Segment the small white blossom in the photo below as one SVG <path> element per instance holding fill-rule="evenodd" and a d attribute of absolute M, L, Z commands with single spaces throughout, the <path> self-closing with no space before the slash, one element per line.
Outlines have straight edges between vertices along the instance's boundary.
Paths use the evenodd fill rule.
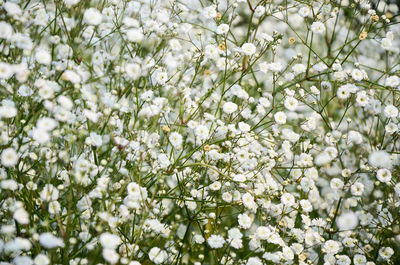
<path fill-rule="evenodd" d="M 243 53 L 246 55 L 250 56 L 254 54 L 256 51 L 256 46 L 255 48 L 254 44 L 250 43 L 247 43 L 243 44 L 241 48 Z"/>
<path fill-rule="evenodd" d="M 93 8 L 90 8 L 85 11 L 83 19 L 87 24 L 96 26 L 100 24 L 102 20 L 102 15 L 97 9 Z"/>
<path fill-rule="evenodd" d="M 316 34 L 323 34 L 325 31 L 325 26 L 322 22 L 316 21 L 317 22 L 313 22 L 311 26 L 311 31 Z"/>

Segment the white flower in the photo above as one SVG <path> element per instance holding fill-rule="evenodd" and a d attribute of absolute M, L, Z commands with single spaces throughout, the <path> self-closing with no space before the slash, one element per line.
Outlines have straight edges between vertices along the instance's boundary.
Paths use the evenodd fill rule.
<path fill-rule="evenodd" d="M 245 175 L 241 174 L 235 174 L 233 178 L 234 181 L 238 182 L 242 182 L 246 181 L 246 179 Z"/>
<path fill-rule="evenodd" d="M 79 211 L 83 212 L 84 211 L 90 209 L 92 204 L 91 199 L 87 196 L 83 196 L 77 203 L 76 205 Z"/>
<path fill-rule="evenodd" d="M 336 258 L 336 264 L 339 265 L 350 265 L 351 263 L 351 259 L 346 255 L 339 255 L 335 256 Z"/>
<path fill-rule="evenodd" d="M 127 39 L 132 42 L 138 43 L 142 41 L 144 37 L 143 33 L 138 29 L 131 29 L 126 32 Z"/>
<path fill-rule="evenodd" d="M 10 39 L 13 33 L 13 29 L 11 25 L 9 23 L 2 21 L 0 21 L 0 39 L 6 39 L 6 40 Z"/>
<path fill-rule="evenodd" d="M 301 208 L 302 206 L 303 211 L 307 212 L 311 212 L 313 209 L 312 205 L 309 200 L 301 200 L 300 202 Z"/>
<path fill-rule="evenodd" d="M 228 232 L 228 237 L 230 240 L 233 239 L 240 239 L 244 236 L 243 235 L 238 228 L 231 228 Z"/>
<path fill-rule="evenodd" d="M 267 227 L 263 226 L 259 226 L 256 231 L 255 235 L 256 235 L 258 239 L 262 240 L 266 240 L 272 235 L 272 231 Z"/>
<path fill-rule="evenodd" d="M 168 168 L 169 164 L 170 166 L 170 161 L 167 155 L 165 154 L 159 154 L 158 157 L 158 161 L 160 165 L 161 168 L 164 169 Z"/>
<path fill-rule="evenodd" d="M 18 161 L 19 158 L 17 153 L 16 152 L 13 148 L 7 148 L 5 149 L 4 149 L 1 155 L 1 162 L 3 166 L 7 167 L 11 167 L 16 165 Z"/>
<path fill-rule="evenodd" d="M 398 131 L 398 127 L 395 123 L 391 122 L 389 122 L 385 127 L 385 131 L 390 134 L 392 134 Z"/>
<path fill-rule="evenodd" d="M 394 250 L 392 248 L 388 247 L 383 247 L 379 249 L 379 255 L 382 259 L 387 260 L 389 260 L 392 255 L 394 254 Z"/>
<path fill-rule="evenodd" d="M 269 69 L 269 67 L 267 63 L 265 62 L 263 62 L 259 64 L 259 70 L 264 73 L 267 73 Z"/>
<path fill-rule="evenodd" d="M 276 122 L 276 123 L 281 124 L 285 124 L 286 122 L 287 117 L 285 113 L 281 111 L 278 112 L 274 114 L 274 118 Z"/>
<path fill-rule="evenodd" d="M 327 69 L 328 68 L 325 63 L 321 62 L 318 63 L 313 66 L 313 68 L 314 70 L 320 72 L 321 72 Z"/>
<path fill-rule="evenodd" d="M 361 196 L 364 191 L 364 186 L 361 182 L 358 182 L 354 183 L 351 187 L 351 192 L 353 196 Z"/>
<path fill-rule="evenodd" d="M 352 130 L 350 131 L 349 132 L 347 136 L 348 141 L 355 144 L 361 144 L 363 140 L 362 136 L 359 132 Z"/>
<path fill-rule="evenodd" d="M 133 80 L 137 80 L 141 75 L 141 68 L 139 64 L 133 63 L 129 63 L 125 65 L 125 72 L 129 78 Z"/>
<path fill-rule="evenodd" d="M 295 111 L 298 106 L 298 100 L 293 97 L 289 96 L 285 98 L 284 104 L 285 108 L 291 111 Z"/>
<path fill-rule="evenodd" d="M 95 26 L 99 25 L 102 21 L 102 15 L 97 9 L 93 8 L 90 8 L 85 11 L 83 19 L 85 23 Z"/>
<path fill-rule="evenodd" d="M 347 85 L 343 85 L 338 88 L 337 95 L 339 99 L 346 99 L 350 97 L 351 93 L 356 93 L 358 91 L 358 87 L 352 84 L 345 84 Z"/>
<path fill-rule="evenodd" d="M 276 62 L 268 64 L 268 69 L 273 72 L 279 72 L 283 70 L 283 68 L 282 64 L 278 62 Z"/>
<path fill-rule="evenodd" d="M 25 225 L 29 224 L 29 215 L 27 211 L 23 208 L 19 208 L 14 212 L 13 217 L 17 222 L 23 225 Z"/>
<path fill-rule="evenodd" d="M 387 152 L 383 150 L 378 150 L 380 151 L 375 151 L 370 154 L 368 160 L 370 165 L 377 168 L 384 168 L 391 169 L 392 167 L 392 162 L 390 156 Z"/>
<path fill-rule="evenodd" d="M 232 114 L 234 112 L 238 109 L 238 107 L 235 103 L 231 102 L 226 102 L 223 106 L 223 111 L 227 114 Z"/>
<path fill-rule="evenodd" d="M 292 69 L 294 73 L 294 74 L 298 75 L 296 74 L 304 73 L 306 70 L 306 66 L 303 64 L 295 64 L 292 68 Z"/>
<path fill-rule="evenodd" d="M 364 75 L 362 71 L 358 69 L 353 69 L 351 73 L 352 78 L 357 81 L 361 81 L 364 77 Z"/>
<path fill-rule="evenodd" d="M 260 258 L 256 257 L 253 257 L 249 258 L 246 264 L 247 265 L 263 265 L 263 263 Z"/>
<path fill-rule="evenodd" d="M 335 254 L 339 252 L 340 243 L 336 242 L 338 241 L 331 240 L 329 240 L 324 243 L 322 248 L 325 253 L 331 254 Z"/>
<path fill-rule="evenodd" d="M 81 78 L 78 74 L 71 70 L 67 70 L 61 75 L 62 80 L 67 81 L 69 81 L 74 84 L 79 84 L 81 82 Z"/>
<path fill-rule="evenodd" d="M 32 243 L 27 239 L 19 237 L 14 238 L 16 239 L 11 240 L 4 245 L 4 252 L 12 252 L 16 253 L 22 250 L 23 251 L 27 251 L 31 249 L 32 245 Z M 9 227 L 9 225 L 7 230 L 7 227 L 6 225 L 2 226 L 2 233 L 9 233 L 8 229 L 12 227 Z"/>
<path fill-rule="evenodd" d="M 260 5 L 258 5 L 254 12 L 254 16 L 256 17 L 260 17 L 264 15 L 265 14 L 265 10 L 266 10 L 264 6 Z"/>
<path fill-rule="evenodd" d="M 103 248 L 114 249 L 116 249 L 122 242 L 119 236 L 114 234 L 108 233 L 110 232 L 106 232 L 101 234 L 99 240 Z"/>
<path fill-rule="evenodd" d="M 70 110 L 73 108 L 74 104 L 70 98 L 66 96 L 60 95 L 62 96 L 58 96 L 57 101 L 62 107 L 63 109 Z"/>
<path fill-rule="evenodd" d="M 367 261 L 366 257 L 364 255 L 356 254 L 353 259 L 354 265 L 364 265 Z"/>
<path fill-rule="evenodd" d="M 117 263 L 119 259 L 119 255 L 116 251 L 116 250 L 108 248 L 104 248 L 102 251 L 102 253 L 104 260 L 111 264 L 115 264 Z"/>
<path fill-rule="evenodd" d="M 316 21 L 317 22 L 313 22 L 311 26 L 311 31 L 316 34 L 323 34 L 325 31 L 325 26 L 322 22 Z"/>
<path fill-rule="evenodd" d="M 21 16 L 22 14 L 22 9 L 16 4 L 10 1 L 6 1 L 5 4 L 3 1 L 3 4 L 2 8 L 11 16 Z"/>
<path fill-rule="evenodd" d="M 272 36 L 266 33 L 260 33 L 259 36 L 260 39 L 263 40 L 268 43 L 268 42 L 272 42 L 274 39 Z"/>
<path fill-rule="evenodd" d="M 294 255 L 293 250 L 289 247 L 286 246 L 282 248 L 283 259 L 286 260 L 290 261 L 294 259 Z"/>
<path fill-rule="evenodd" d="M 314 181 L 312 179 L 305 177 L 307 178 L 302 178 L 300 182 L 301 187 L 303 191 L 308 192 L 314 187 Z"/>
<path fill-rule="evenodd" d="M 295 203 L 295 199 L 293 195 L 289 193 L 284 193 L 281 198 L 281 203 L 286 206 L 289 207 L 294 205 Z"/>
<path fill-rule="evenodd" d="M 394 35 L 392 31 L 388 31 L 386 34 L 386 38 L 387 38 L 391 40 L 392 40 L 394 39 Z"/>
<path fill-rule="evenodd" d="M 14 73 L 12 69 L 11 65 L 8 64 L 3 62 L 0 62 L 0 79 L 4 79 L 6 80 L 12 77 Z"/>
<path fill-rule="evenodd" d="M 341 86 L 341 88 L 340 86 L 337 92 L 337 95 L 339 99 L 347 99 L 350 95 L 349 91 L 347 90 L 345 86 Z"/>
<path fill-rule="evenodd" d="M 26 256 L 18 256 L 13 259 L 13 264 L 18 265 L 32 265 L 32 259 L 30 257 Z"/>
<path fill-rule="evenodd" d="M 309 6 L 305 6 L 301 8 L 300 7 L 298 14 L 299 12 L 299 15 L 303 17 L 307 17 L 309 16 L 311 12 L 311 8 Z"/>
<path fill-rule="evenodd" d="M 45 144 L 49 142 L 51 138 L 49 133 L 46 131 L 42 129 L 38 128 L 34 128 L 32 131 L 32 137 L 37 143 L 41 144 Z"/>
<path fill-rule="evenodd" d="M 399 112 L 399 111 L 396 106 L 389 104 L 391 105 L 387 105 L 384 109 L 384 113 L 386 117 L 391 118 L 396 118 L 398 116 Z"/>
<path fill-rule="evenodd" d="M 54 119 L 47 117 L 42 117 L 44 118 L 40 118 L 37 122 L 36 127 L 40 129 L 46 131 L 50 131 L 57 127 L 57 123 Z"/>
<path fill-rule="evenodd" d="M 64 2 L 66 5 L 67 6 L 73 6 L 79 3 L 81 1 L 79 0 L 64 0 Z"/>
<path fill-rule="evenodd" d="M 381 42 L 381 47 L 386 50 L 390 50 L 392 46 L 392 40 L 391 40 L 388 38 L 383 38 Z"/>
<path fill-rule="evenodd" d="M 64 243 L 63 240 L 55 236 L 51 233 L 49 232 L 44 233 L 40 234 L 39 238 L 39 242 L 43 247 L 48 249 L 60 247 L 64 247 Z"/>
<path fill-rule="evenodd" d="M 103 143 L 102 136 L 95 133 L 96 132 L 91 132 L 89 136 L 89 137 L 86 138 L 85 143 L 89 145 L 100 147 L 102 144 Z"/>
<path fill-rule="evenodd" d="M 396 87 L 400 85 L 400 78 L 397 76 L 391 76 L 387 78 L 385 82 L 385 85 L 391 87 Z"/>
<path fill-rule="evenodd" d="M 271 104 L 270 100 L 264 97 L 260 97 L 262 98 L 259 98 L 259 104 L 264 107 L 267 108 L 268 108 Z"/>
<path fill-rule="evenodd" d="M 0 108 L 0 119 L 1 117 L 8 118 L 12 118 L 16 116 L 18 112 L 13 101 L 9 100 L 4 100 L 2 101 L 2 105 Z"/>
<path fill-rule="evenodd" d="M 230 203 L 228 202 L 232 202 L 233 198 L 232 194 L 228 192 L 224 192 L 222 195 L 222 198 L 224 201 Z M 399 187 L 399 194 L 400 192 L 400 185 Z"/>
<path fill-rule="evenodd" d="M 61 206 L 59 202 L 57 201 L 51 201 L 48 206 L 48 209 L 49 213 L 55 215 L 53 214 L 58 214 L 61 210 Z"/>
<path fill-rule="evenodd" d="M 14 191 L 18 189 L 18 183 L 15 181 L 11 179 L 5 179 L 7 180 L 2 180 L 0 185 L 1 189 Z"/>
<path fill-rule="evenodd" d="M 390 183 L 392 176 L 391 172 L 387 169 L 385 168 L 381 168 L 383 169 L 379 169 L 376 174 L 377 179 L 382 182 L 388 184 Z"/>
<path fill-rule="evenodd" d="M 33 261 L 35 265 L 46 265 L 50 264 L 50 260 L 47 255 L 42 254 L 38 254 L 34 259 Z"/>
<path fill-rule="evenodd" d="M 132 182 L 128 184 L 127 189 L 129 197 L 133 199 L 140 200 L 146 200 L 148 195 L 147 192 L 146 188 L 142 187 L 140 187 L 136 182 Z"/>
<path fill-rule="evenodd" d="M 174 132 L 170 134 L 169 139 L 170 142 L 172 146 L 176 148 L 180 148 L 182 146 L 183 140 L 182 135 L 177 132 Z"/>
<path fill-rule="evenodd" d="M 363 107 L 367 106 L 367 105 L 369 102 L 369 97 L 368 97 L 366 92 L 364 91 L 361 91 L 357 92 L 356 100 L 357 104 Z"/>
<path fill-rule="evenodd" d="M 179 40 L 175 39 L 173 39 L 169 42 L 169 46 L 170 45 L 172 50 L 176 51 L 180 51 L 182 48 L 181 44 L 180 44 Z M 218 32 L 218 29 L 217 30 Z"/>
<path fill-rule="evenodd" d="M 193 239 L 195 243 L 200 244 L 204 243 L 205 240 L 204 237 L 198 234 L 197 234 L 193 236 Z"/>
<path fill-rule="evenodd" d="M 33 49 L 33 43 L 31 39 L 27 34 L 15 33 L 12 37 L 12 39 L 15 41 L 15 45 L 19 48 L 23 50 L 30 51 Z"/>
<path fill-rule="evenodd" d="M 240 227 L 244 229 L 248 229 L 252 225 L 252 221 L 250 217 L 246 214 L 239 214 L 238 217 L 238 222 Z"/>
<path fill-rule="evenodd" d="M 23 97 L 25 97 L 29 96 L 33 94 L 33 90 L 29 87 L 25 85 L 21 85 L 18 90 L 18 94 Z"/>
<path fill-rule="evenodd" d="M 225 242 L 225 240 L 221 235 L 217 235 L 213 234 L 207 240 L 207 242 L 211 248 L 215 249 L 220 248 L 222 248 Z"/>
<path fill-rule="evenodd" d="M 203 9 L 202 13 L 204 17 L 209 18 L 207 19 L 215 18 L 217 15 L 216 6 L 212 5 L 210 6 L 209 6 Z"/>
<path fill-rule="evenodd" d="M 344 183 L 341 179 L 337 178 L 333 178 L 330 182 L 330 187 L 334 190 L 341 190 L 343 188 L 344 184 Z"/>
<path fill-rule="evenodd" d="M 160 264 L 164 262 L 165 262 L 168 257 L 168 255 L 166 251 L 161 249 L 157 247 L 153 247 L 149 252 L 149 259 L 156 264 Z"/>
<path fill-rule="evenodd" d="M 39 96 L 43 98 L 44 99 L 49 99 L 54 97 L 54 90 L 52 86 L 46 85 L 41 87 L 40 86 L 39 92 Z"/>
<path fill-rule="evenodd" d="M 244 43 L 241 48 L 241 49 L 244 54 L 249 56 L 253 55 L 256 51 L 256 46 L 255 48 L 254 44 L 250 43 Z"/>
<path fill-rule="evenodd" d="M 219 58 L 219 55 L 220 51 L 217 46 L 210 44 L 206 46 L 205 49 L 204 53 L 206 58 L 214 59 L 215 60 Z"/>
<path fill-rule="evenodd" d="M 244 132 L 249 132 L 251 128 L 250 125 L 246 124 L 248 123 L 243 122 L 239 122 L 238 126 L 241 132 L 246 133 Z"/>
<path fill-rule="evenodd" d="M 343 213 L 339 216 L 338 217 L 336 222 L 339 230 L 342 231 L 352 230 L 356 228 L 358 224 L 358 216 L 353 212 L 350 211 Z"/>
<path fill-rule="evenodd" d="M 218 181 L 213 182 L 210 186 L 209 186 L 211 190 L 216 191 L 221 189 L 221 183 Z"/>
<path fill-rule="evenodd" d="M 157 71 L 154 75 L 154 79 L 157 84 L 164 85 L 168 79 L 168 74 L 165 72 L 161 71 Z"/>
<path fill-rule="evenodd" d="M 242 201 L 244 206 L 249 209 L 255 211 L 257 208 L 258 207 L 254 200 L 254 198 L 250 193 L 246 192 L 242 197 Z"/>
<path fill-rule="evenodd" d="M 59 193 L 58 189 L 51 184 L 46 184 L 40 194 L 40 198 L 44 201 L 56 201 L 59 197 Z"/>
<path fill-rule="evenodd" d="M 35 60 L 40 64 L 46 65 L 50 65 L 51 63 L 51 56 L 50 52 L 46 49 L 42 48 L 40 48 L 36 51 L 35 56 Z"/>
<path fill-rule="evenodd" d="M 229 25 L 227 24 L 221 24 L 217 27 L 216 32 L 218 34 L 226 34 L 229 30 Z"/>
<path fill-rule="evenodd" d="M 208 138 L 209 134 L 209 130 L 206 126 L 202 125 L 200 125 L 196 127 L 195 131 L 195 135 L 201 140 L 206 140 Z"/>

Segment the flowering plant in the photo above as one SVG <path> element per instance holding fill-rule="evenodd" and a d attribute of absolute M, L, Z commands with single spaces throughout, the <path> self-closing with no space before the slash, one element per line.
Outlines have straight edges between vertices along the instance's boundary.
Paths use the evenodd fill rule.
<path fill-rule="evenodd" d="M 74 264 L 190 264 L 201 265 L 334 264 L 345 265 L 400 264 L 400 237 L 400 119 L 399 14 L 397 5 L 382 2 L 370 3 L 365 0 L 311 1 L 282 0 L 66 0 L 0 0 L 0 263 L 21 265 Z"/>

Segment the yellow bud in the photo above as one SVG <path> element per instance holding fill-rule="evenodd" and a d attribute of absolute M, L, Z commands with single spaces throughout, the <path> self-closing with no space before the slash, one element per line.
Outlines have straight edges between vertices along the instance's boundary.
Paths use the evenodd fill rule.
<path fill-rule="evenodd" d="M 364 31 L 359 35 L 359 39 L 362 40 L 363 40 L 367 37 L 368 33 L 365 31 Z"/>

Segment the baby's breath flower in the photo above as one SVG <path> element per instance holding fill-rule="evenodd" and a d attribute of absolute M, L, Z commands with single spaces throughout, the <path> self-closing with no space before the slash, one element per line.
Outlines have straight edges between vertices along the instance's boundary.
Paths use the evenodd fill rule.
<path fill-rule="evenodd" d="M 322 22 L 316 21 L 317 22 L 313 22 L 313 24 L 311 26 L 311 31 L 314 33 L 319 34 L 323 34 L 325 31 L 325 26 Z"/>
<path fill-rule="evenodd" d="M 241 49 L 244 54 L 249 56 L 253 55 L 256 51 L 256 46 L 255 48 L 254 44 L 250 43 L 246 43 L 242 45 Z"/>
<path fill-rule="evenodd" d="M 222 248 L 225 242 L 225 240 L 221 235 L 217 235 L 213 234 L 207 240 L 207 242 L 211 248 L 215 249 Z"/>
<path fill-rule="evenodd" d="M 12 148 L 6 148 L 8 149 L 4 149 L 1 154 L 1 164 L 6 167 L 11 167 L 16 165 L 18 161 L 18 155 L 16 151 Z"/>
<path fill-rule="evenodd" d="M 83 19 L 87 24 L 96 26 L 100 24 L 102 20 L 102 15 L 97 9 L 93 8 L 90 8 L 85 11 Z"/>
<path fill-rule="evenodd" d="M 44 247 L 48 249 L 55 248 L 64 247 L 65 244 L 64 244 L 63 240 L 59 238 L 48 232 L 40 234 L 39 241 L 40 244 Z"/>

